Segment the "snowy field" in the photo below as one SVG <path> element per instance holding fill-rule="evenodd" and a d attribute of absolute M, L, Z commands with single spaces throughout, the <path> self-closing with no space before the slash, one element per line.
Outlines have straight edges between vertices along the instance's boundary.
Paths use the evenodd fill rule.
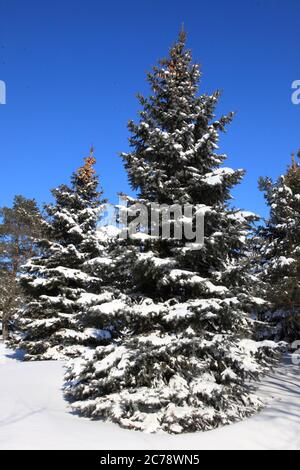
<path fill-rule="evenodd" d="M 300 367 L 292 364 L 290 358 L 286 358 L 285 363 L 260 384 L 260 394 L 268 403 L 267 407 L 259 414 L 242 422 L 207 432 L 181 435 L 149 434 L 121 429 L 116 425 L 90 420 L 71 414 L 67 404 L 63 399 L 61 391 L 63 375 L 63 364 L 54 361 L 29 363 L 23 363 L 12 357 L 10 353 L 0 341 L 0 449 L 200 449 L 300 449 Z"/>

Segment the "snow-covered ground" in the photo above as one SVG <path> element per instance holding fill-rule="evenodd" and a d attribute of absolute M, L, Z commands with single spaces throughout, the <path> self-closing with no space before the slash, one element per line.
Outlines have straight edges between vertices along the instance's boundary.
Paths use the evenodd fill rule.
<path fill-rule="evenodd" d="M 260 394 L 269 401 L 269 405 L 260 413 L 244 421 L 212 431 L 181 435 L 149 434 L 121 429 L 117 425 L 94 421 L 71 414 L 61 392 L 63 373 L 63 365 L 55 361 L 27 363 L 18 362 L 0 341 L 0 449 L 206 449 L 300 449 L 300 366 L 293 365 L 290 358 L 286 358 L 285 363 L 260 384 Z"/>

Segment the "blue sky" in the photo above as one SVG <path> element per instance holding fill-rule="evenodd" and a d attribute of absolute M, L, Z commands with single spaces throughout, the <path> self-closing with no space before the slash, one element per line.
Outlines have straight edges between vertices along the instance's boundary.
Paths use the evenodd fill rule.
<path fill-rule="evenodd" d="M 247 170 L 247 176 L 234 192 L 237 206 L 266 215 L 264 200 L 257 188 L 257 179 L 261 174 L 276 177 L 286 169 L 292 151 L 300 148 L 300 106 L 291 103 L 291 83 L 300 78 L 299 28 L 300 0 L 209 0 L 136 0 L 103 2 L 95 0 L 59 0 L 43 1 L 1 0 L 0 35 L 0 79 L 7 83 L 7 105 L 0 105 L 0 205 L 10 205 L 14 195 L 20 193 L 44 203 L 49 201 L 49 189 L 67 181 L 71 172 L 80 165 L 91 144 L 95 146 L 98 170 L 107 197 L 115 203 L 117 191 L 130 192 L 126 176 L 118 152 L 128 150 L 126 122 L 131 118 L 135 119 L 139 108 L 135 94 L 149 92 L 144 76 L 158 58 L 165 56 L 170 46 L 175 40 L 182 21 L 188 34 L 188 45 L 193 51 L 194 60 L 202 64 L 201 91 L 210 93 L 218 87 L 223 93 L 218 111 L 222 113 L 233 110 L 237 113 L 234 121 L 221 141 L 221 150 L 230 156 L 226 165 Z"/>

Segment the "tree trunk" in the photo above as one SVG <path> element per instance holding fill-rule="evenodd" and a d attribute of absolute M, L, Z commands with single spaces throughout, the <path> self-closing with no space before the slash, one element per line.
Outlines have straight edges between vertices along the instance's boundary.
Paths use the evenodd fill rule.
<path fill-rule="evenodd" d="M 2 332 L 3 340 L 5 341 L 9 339 L 9 323 L 11 316 L 12 312 L 12 308 L 14 304 L 16 295 L 16 285 L 14 281 L 11 286 L 11 293 L 4 306 L 2 318 Z"/>
<path fill-rule="evenodd" d="M 9 339 L 9 323 L 11 316 L 12 310 L 11 310 L 13 303 L 15 295 L 14 289 L 13 288 L 11 294 L 4 307 L 4 309 L 2 317 L 2 332 L 3 340 L 5 341 Z"/>
<path fill-rule="evenodd" d="M 6 318 L 4 317 L 2 321 L 2 332 L 3 340 L 5 341 L 9 339 L 9 323 L 8 318 Z"/>

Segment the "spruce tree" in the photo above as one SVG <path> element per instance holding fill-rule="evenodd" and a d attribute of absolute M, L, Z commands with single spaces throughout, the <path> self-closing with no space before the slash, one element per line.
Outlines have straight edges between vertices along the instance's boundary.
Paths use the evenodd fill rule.
<path fill-rule="evenodd" d="M 268 302 L 268 306 L 258 318 L 267 322 L 266 335 L 273 339 L 286 341 L 290 343 L 299 339 L 300 331 L 300 233 L 299 229 L 300 213 L 300 166 L 292 155 L 292 161 L 284 175 L 274 182 L 269 178 L 261 178 L 259 182 L 260 189 L 264 192 L 267 203 L 270 209 L 270 215 L 264 227 L 259 228 L 256 246 L 259 250 L 259 277 L 262 291 L 261 295 L 265 296 Z M 297 156 L 300 157 L 300 151 Z"/>
<path fill-rule="evenodd" d="M 47 216 L 44 222 L 44 238 L 38 242 L 40 254 L 29 261 L 25 266 L 20 281 L 25 297 L 25 306 L 19 314 L 18 325 L 23 333 L 18 346 L 26 350 L 25 360 L 44 359 L 55 359 L 67 356 L 75 356 L 90 344 L 109 341 L 111 335 L 110 330 L 103 328 L 96 322 L 93 328 L 89 328 L 89 322 L 86 318 L 88 308 L 96 301 L 100 304 L 105 274 L 105 262 L 103 262 L 103 269 L 94 274 L 91 269 L 91 264 L 97 259 L 98 266 L 105 249 L 104 244 L 99 242 L 97 235 L 97 225 L 103 206 L 102 191 L 98 191 L 98 180 L 94 168 L 95 160 L 92 149 L 90 156 L 85 159 L 85 164 L 71 176 L 71 186 L 62 185 L 52 191 L 56 203 L 45 206 Z"/>
<path fill-rule="evenodd" d="M 152 204 L 192 204 L 194 208 L 205 212 L 205 235 L 204 246 L 198 247 L 185 237 L 178 241 L 171 233 L 169 237 L 154 236 L 142 226 L 140 232 L 128 240 L 134 288 L 131 293 L 132 307 L 111 314 L 112 321 L 124 334 L 108 346 L 99 346 L 69 367 L 65 394 L 72 399 L 74 408 L 86 416 L 105 418 L 131 429 L 177 433 L 209 429 L 246 416 L 260 408 L 261 403 L 245 383 L 249 378 L 257 378 L 264 370 L 267 364 L 264 354 L 271 344 L 267 342 L 257 343 L 251 339 L 252 327 L 248 314 L 256 300 L 248 294 L 246 272 L 242 264 L 246 236 L 254 215 L 229 207 L 230 191 L 242 178 L 244 171 L 221 167 L 227 155 L 217 153 L 219 134 L 232 119 L 232 114 L 215 119 L 214 112 L 220 93 L 198 95 L 199 65 L 193 65 L 190 51 L 185 49 L 185 33 L 181 32 L 179 39 L 171 49 L 169 57 L 161 61 L 147 77 L 153 92 L 148 99 L 140 97 L 142 107 L 139 123 L 129 122 L 131 152 L 122 154 L 132 187 L 138 191 L 138 199 L 127 198 L 129 215 L 136 201 L 149 208 Z M 196 221 L 191 216 L 190 225 Z"/>

